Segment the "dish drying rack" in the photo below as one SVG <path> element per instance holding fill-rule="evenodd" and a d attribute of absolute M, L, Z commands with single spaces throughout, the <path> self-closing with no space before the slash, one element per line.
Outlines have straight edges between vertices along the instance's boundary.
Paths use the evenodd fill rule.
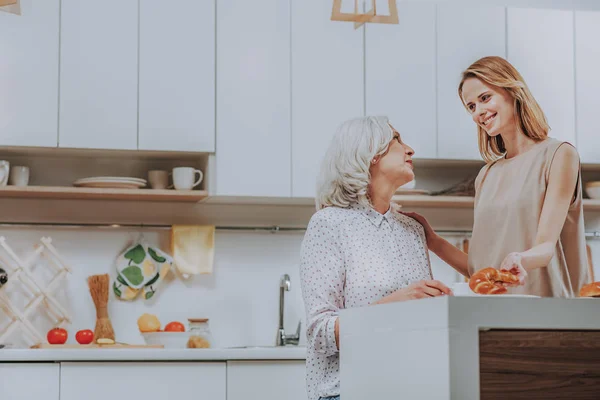
<path fill-rule="evenodd" d="M 21 329 L 22 333 L 34 343 L 45 342 L 45 332 L 40 332 L 30 321 L 31 314 L 41 305 L 45 306 L 48 312 L 55 320 L 55 326 L 60 327 L 71 323 L 71 317 L 69 313 L 59 302 L 55 297 L 54 293 L 58 287 L 58 283 L 64 279 L 72 271 L 54 246 L 50 237 L 42 237 L 39 243 L 35 244 L 32 252 L 23 259 L 17 255 L 7 242 L 6 237 L 0 236 L 0 266 L 9 274 L 9 280 L 0 290 L 0 309 L 6 313 L 10 321 L 4 328 L 0 328 L 0 344 L 12 335 L 16 329 Z M 21 285 L 34 297 L 21 309 L 12 302 L 8 295 L 8 290 L 17 285 Z M 31 269 L 42 256 L 49 261 L 49 267 L 53 269 L 53 273 L 47 285 L 35 276 Z"/>

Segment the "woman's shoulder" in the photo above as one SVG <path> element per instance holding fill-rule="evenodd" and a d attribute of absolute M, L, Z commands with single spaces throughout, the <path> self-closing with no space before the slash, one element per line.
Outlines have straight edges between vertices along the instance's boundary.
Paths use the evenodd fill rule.
<path fill-rule="evenodd" d="M 546 160 L 547 168 L 558 161 L 562 164 L 573 165 L 579 165 L 580 159 L 578 151 L 574 145 L 568 141 L 548 137 L 544 142 L 546 145 L 543 153 Z"/>
<path fill-rule="evenodd" d="M 338 226 L 351 219 L 355 218 L 355 210 L 351 207 L 342 207 L 330 206 L 319 210 L 313 214 L 310 220 L 309 226 L 317 224 L 324 224 L 333 227 Z"/>

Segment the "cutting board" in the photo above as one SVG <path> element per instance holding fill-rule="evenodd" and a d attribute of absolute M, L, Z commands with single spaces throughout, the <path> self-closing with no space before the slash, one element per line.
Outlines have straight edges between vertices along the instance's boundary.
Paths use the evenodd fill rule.
<path fill-rule="evenodd" d="M 30 347 L 33 349 L 94 349 L 98 348 L 111 349 L 143 349 L 160 348 L 164 348 L 164 345 L 137 345 L 121 344 L 117 343 L 117 344 L 104 345 L 94 344 L 85 345 L 73 344 L 58 345 L 44 344 L 37 344 Z"/>

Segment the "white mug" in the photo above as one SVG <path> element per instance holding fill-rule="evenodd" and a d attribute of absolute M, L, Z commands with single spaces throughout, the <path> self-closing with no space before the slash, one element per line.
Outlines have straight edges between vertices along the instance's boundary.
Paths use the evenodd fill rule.
<path fill-rule="evenodd" d="M 203 174 L 201 170 L 195 169 L 191 167 L 178 167 L 172 169 L 173 186 L 178 190 L 190 190 L 199 185 L 203 178 Z M 194 181 L 196 173 L 199 175 L 198 179 Z"/>
<path fill-rule="evenodd" d="M 25 166 L 15 166 L 11 168 L 10 175 L 10 184 L 16 186 L 27 186 L 29 182 L 30 172 L 29 168 Z"/>
<path fill-rule="evenodd" d="M 152 170 L 148 172 L 148 179 L 152 188 L 155 189 L 167 189 L 169 173 L 167 171 L 159 170 Z"/>
<path fill-rule="evenodd" d="M 8 161 L 4 160 L 0 160 L 0 186 L 6 186 L 8 183 L 10 168 L 10 164 Z"/>

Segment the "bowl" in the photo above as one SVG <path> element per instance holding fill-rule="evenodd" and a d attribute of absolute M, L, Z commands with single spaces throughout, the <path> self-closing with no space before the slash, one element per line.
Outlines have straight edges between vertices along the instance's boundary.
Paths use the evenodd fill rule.
<path fill-rule="evenodd" d="M 588 196 L 592 199 L 600 199 L 600 181 L 592 181 L 594 182 L 589 182 L 585 184 L 585 190 Z"/>
<path fill-rule="evenodd" d="M 160 332 L 145 332 L 141 333 L 147 345 L 162 345 L 166 348 L 175 349 L 183 349 L 187 348 L 187 343 L 190 336 L 190 332 L 166 332 L 162 331 Z"/>

